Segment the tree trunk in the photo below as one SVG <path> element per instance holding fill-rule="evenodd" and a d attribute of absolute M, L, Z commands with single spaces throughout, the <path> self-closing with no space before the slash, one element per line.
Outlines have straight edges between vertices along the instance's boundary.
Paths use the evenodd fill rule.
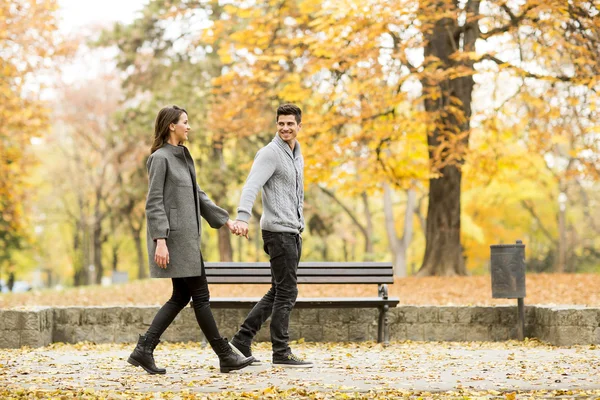
<path fill-rule="evenodd" d="M 145 214 L 139 214 L 136 222 L 133 213 L 134 207 L 133 199 L 131 205 L 127 210 L 127 219 L 130 233 L 135 245 L 137 260 L 137 279 L 144 279 L 148 277 L 148 271 L 149 269 L 146 260 L 147 260 L 142 241 L 141 234 L 143 226 L 144 226 Z"/>
<path fill-rule="evenodd" d="M 211 154 L 212 158 L 211 162 L 214 164 L 219 165 L 219 168 L 213 171 L 214 193 L 215 198 L 213 200 L 217 205 L 225 209 L 231 214 L 232 210 L 227 203 L 228 198 L 227 194 L 228 190 L 227 184 L 229 181 L 227 177 L 227 166 L 223 157 L 223 144 L 219 138 L 215 138 L 212 144 L 213 148 Z M 233 250 L 231 242 L 231 234 L 228 228 L 224 226 L 218 230 L 218 245 L 220 261 L 224 262 L 233 260 Z"/>
<path fill-rule="evenodd" d="M 82 241 L 81 236 L 83 232 L 80 228 L 82 224 L 78 220 L 73 236 L 73 265 L 74 271 L 73 280 L 74 286 L 81 286 L 86 283 L 85 276 L 85 271 L 86 271 L 83 254 L 83 250 L 81 247 Z"/>
<path fill-rule="evenodd" d="M 218 242 L 220 258 L 220 262 L 231 262 L 232 260 L 233 250 L 231 244 L 231 234 L 229 230 L 225 225 L 218 230 Z"/>
<path fill-rule="evenodd" d="M 324 261 L 328 261 L 328 242 L 326 237 L 323 237 L 322 244 L 321 254 L 323 262 Z"/>
<path fill-rule="evenodd" d="M 255 244 L 255 261 L 259 263 L 261 252 L 261 236 L 260 221 L 260 217 L 256 217 L 258 218 L 255 218 L 254 240 Z"/>
<path fill-rule="evenodd" d="M 112 271 L 117 271 L 119 257 L 118 252 L 119 246 L 118 244 L 114 244 L 113 246 L 112 244 Z"/>
<path fill-rule="evenodd" d="M 89 225 L 85 206 L 83 200 L 83 195 L 80 191 L 78 194 L 79 212 L 75 225 L 74 241 L 75 269 L 74 282 L 76 286 L 88 285 L 91 283 L 89 277 L 89 270 L 88 268 L 91 262 L 90 239 Z"/>
<path fill-rule="evenodd" d="M 436 275 L 441 276 L 466 275 L 466 270 L 461 250 L 460 235 L 460 191 L 461 173 L 455 166 L 449 166 L 443 169 L 444 178 L 430 180 L 429 204 L 426 225 L 426 246 L 423 264 L 417 275 L 422 276 Z"/>
<path fill-rule="evenodd" d="M 557 216 L 558 232 L 558 239 L 557 243 L 558 251 L 558 255 L 555 266 L 555 273 L 562 273 L 567 270 L 566 265 L 567 253 L 566 249 L 567 245 L 566 224 L 566 191 L 563 189 L 562 184 L 558 186 L 561 187 L 559 195 L 559 208 Z"/>
<path fill-rule="evenodd" d="M 433 165 L 439 166 L 440 177 L 430 179 L 429 201 L 426 228 L 426 248 L 423 263 L 417 276 L 438 275 L 444 276 L 467 275 L 462 252 L 460 223 L 461 207 L 461 188 L 463 156 L 468 147 L 469 139 L 472 94 L 474 83 L 473 77 L 474 69 L 472 61 L 457 61 L 454 57 L 456 53 L 473 52 L 479 31 L 476 19 L 479 13 L 479 0 L 469 0 L 466 5 L 467 20 L 472 22 L 461 30 L 455 17 L 444 17 L 436 21 L 431 31 L 425 32 L 427 43 L 425 47 L 425 68 L 427 72 L 422 80 L 425 110 L 433 117 L 433 127 L 428 136 L 429 157 Z M 455 2 L 448 0 L 440 0 L 441 9 L 450 9 L 454 4 L 456 15 L 460 14 Z M 469 73 L 451 80 L 449 70 L 455 71 L 458 66 Z"/>
<path fill-rule="evenodd" d="M 393 210 L 392 191 L 388 184 L 384 184 L 384 210 L 386 230 L 389 244 L 392 254 L 394 269 L 394 276 L 403 277 L 407 276 L 407 250 L 412 240 L 413 232 L 413 215 L 416 204 L 416 192 L 412 189 L 407 190 L 407 200 L 404 221 L 404 231 L 401 238 L 398 238 L 395 227 L 395 220 Z"/>
<path fill-rule="evenodd" d="M 364 261 L 372 260 L 374 251 L 372 237 L 373 239 L 373 229 L 372 216 L 370 211 L 369 206 L 368 196 L 366 192 L 362 192 L 361 196 L 363 203 L 364 210 L 366 223 L 366 233 L 365 248 L 365 252 Z"/>
<path fill-rule="evenodd" d="M 148 268 L 146 262 L 146 258 L 143 247 L 142 242 L 141 234 L 141 230 L 137 230 L 132 228 L 131 231 L 135 246 L 138 264 L 138 268 L 137 275 L 138 279 L 144 279 L 148 277 Z"/>
<path fill-rule="evenodd" d="M 103 245 L 102 236 L 102 228 L 99 223 L 96 222 L 94 226 L 93 233 L 93 240 L 92 238 L 93 246 L 93 261 L 95 276 L 95 283 L 100 284 L 104 272 L 103 268 L 102 259 L 102 243 Z"/>

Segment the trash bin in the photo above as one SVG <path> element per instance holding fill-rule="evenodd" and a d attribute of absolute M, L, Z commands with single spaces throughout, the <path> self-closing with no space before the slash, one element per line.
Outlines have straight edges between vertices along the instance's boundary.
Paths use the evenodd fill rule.
<path fill-rule="evenodd" d="M 525 279 L 525 245 L 519 240 L 514 244 L 509 244 L 491 245 L 491 261 L 492 295 L 493 298 L 523 298 L 526 296 Z"/>
<path fill-rule="evenodd" d="M 525 246 L 521 240 L 517 240 L 515 244 L 509 244 L 491 245 L 491 264 L 492 298 L 518 298 L 517 309 L 518 316 L 517 327 L 517 339 L 524 340 L 525 324 L 524 297 L 526 296 L 525 277 Z"/>

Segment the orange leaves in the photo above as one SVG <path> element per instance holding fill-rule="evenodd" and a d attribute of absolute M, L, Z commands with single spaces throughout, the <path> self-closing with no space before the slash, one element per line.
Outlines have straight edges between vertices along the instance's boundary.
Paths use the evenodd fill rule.
<path fill-rule="evenodd" d="M 29 1 L 20 0 L 15 2 L 0 2 L 0 78 L 0 96 L 2 100 L 0 111 L 0 215 L 0 264 L 13 256 L 12 252 L 20 247 L 26 240 L 27 232 L 26 201 L 30 194 L 26 178 L 35 162 L 28 153 L 31 138 L 42 135 L 48 127 L 48 111 L 38 99 L 35 91 L 29 90 L 24 94 L 23 87 L 27 84 L 34 88 L 38 83 L 28 74 L 34 70 L 39 72 L 44 64 L 48 62 L 48 56 L 54 54 L 55 42 L 54 32 L 56 28 L 53 14 L 57 6 L 54 0 Z"/>

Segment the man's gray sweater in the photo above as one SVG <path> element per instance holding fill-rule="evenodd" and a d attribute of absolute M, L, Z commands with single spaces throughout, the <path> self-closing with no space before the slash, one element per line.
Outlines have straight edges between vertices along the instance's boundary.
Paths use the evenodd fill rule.
<path fill-rule="evenodd" d="M 303 175 L 304 162 L 298 141 L 294 146 L 294 150 L 277 134 L 269 144 L 258 151 L 248 177 L 242 191 L 238 212 L 238 220 L 248 222 L 251 216 L 252 208 L 259 190 L 262 194 L 263 213 L 260 222 L 261 229 L 274 232 L 289 232 L 298 233 L 304 230 L 303 202 L 304 198 Z"/>

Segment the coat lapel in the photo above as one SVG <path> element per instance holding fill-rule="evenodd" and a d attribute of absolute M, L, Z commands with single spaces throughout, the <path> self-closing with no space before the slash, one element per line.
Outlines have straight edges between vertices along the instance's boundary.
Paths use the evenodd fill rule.
<path fill-rule="evenodd" d="M 198 191 L 197 186 L 198 186 L 196 177 L 195 168 L 192 157 L 187 148 L 183 146 L 178 146 L 183 148 L 183 153 L 185 163 L 189 170 L 192 181 L 192 185 L 194 192 L 194 196 L 196 207 L 196 215 L 197 225 L 200 233 L 200 226 L 201 222 L 200 219 L 200 207 L 198 195 Z"/>

